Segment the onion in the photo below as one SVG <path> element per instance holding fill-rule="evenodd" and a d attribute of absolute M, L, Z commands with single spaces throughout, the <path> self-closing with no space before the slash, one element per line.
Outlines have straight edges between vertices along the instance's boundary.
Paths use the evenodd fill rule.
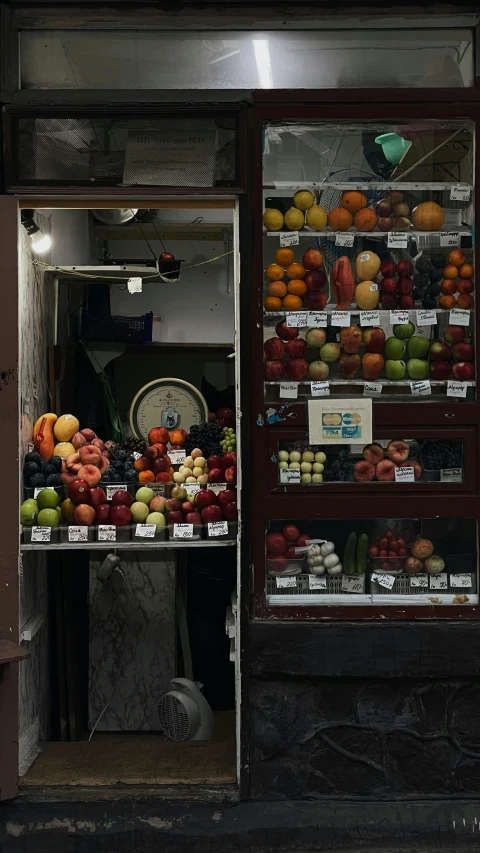
<path fill-rule="evenodd" d="M 433 543 L 429 539 L 417 538 L 413 544 L 411 550 L 413 556 L 419 559 L 425 559 L 429 557 L 433 554 L 434 547 Z"/>
<path fill-rule="evenodd" d="M 423 566 L 422 562 L 414 557 L 409 557 L 405 563 L 405 568 L 406 572 L 410 575 L 414 575 L 418 573 L 423 571 Z"/>
<path fill-rule="evenodd" d="M 424 566 L 428 573 L 434 575 L 441 573 L 445 567 L 445 563 L 443 559 L 438 555 L 432 554 L 425 562 Z"/>

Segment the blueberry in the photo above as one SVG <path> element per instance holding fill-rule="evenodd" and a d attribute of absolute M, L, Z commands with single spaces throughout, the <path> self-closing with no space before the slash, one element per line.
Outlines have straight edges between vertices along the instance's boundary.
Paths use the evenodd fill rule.
<path fill-rule="evenodd" d="M 116 451 L 115 457 L 116 461 L 118 459 L 122 461 L 126 461 L 127 455 L 125 451 L 121 449 L 120 449 Z"/>
<path fill-rule="evenodd" d="M 61 479 L 61 475 L 57 473 L 48 476 L 46 480 L 46 486 L 54 486 L 56 487 L 61 485 L 62 483 Z"/>
<path fill-rule="evenodd" d="M 46 480 L 45 476 L 41 473 L 36 473 L 31 477 L 30 482 L 30 486 L 35 487 L 42 487 L 46 485 Z"/>
<path fill-rule="evenodd" d="M 41 456 L 36 452 L 33 451 L 26 454 L 24 462 L 27 463 L 34 463 L 40 466 L 42 462 Z"/>

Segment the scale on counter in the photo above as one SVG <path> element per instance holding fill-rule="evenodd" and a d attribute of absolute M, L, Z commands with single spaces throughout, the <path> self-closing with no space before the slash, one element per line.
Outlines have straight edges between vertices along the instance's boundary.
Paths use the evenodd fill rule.
<path fill-rule="evenodd" d="M 177 428 L 183 428 L 188 432 L 192 425 L 208 421 L 208 406 L 202 394 L 192 385 L 184 380 L 173 378 L 161 378 L 148 383 L 139 390 L 132 402 L 129 414 L 129 422 L 133 433 L 137 438 L 147 440 L 149 431 L 154 427 L 163 426 L 170 430 Z"/>

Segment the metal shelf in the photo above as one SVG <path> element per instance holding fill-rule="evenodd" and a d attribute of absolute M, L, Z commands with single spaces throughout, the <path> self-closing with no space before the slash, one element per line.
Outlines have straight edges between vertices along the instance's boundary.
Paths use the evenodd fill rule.
<path fill-rule="evenodd" d="M 145 236 L 153 240 L 173 240 L 210 241 L 223 242 L 225 238 L 225 231 L 232 231 L 233 223 L 200 223 L 196 225 L 184 223 L 174 223 L 162 224 L 156 223 L 156 228 L 150 223 L 126 225 L 114 225 L 94 224 L 95 235 L 101 240 L 144 240 Z"/>
<path fill-rule="evenodd" d="M 98 542 L 94 543 L 90 542 L 78 543 L 48 543 L 20 544 L 20 551 L 73 550 L 104 550 L 108 551 L 117 550 L 141 550 L 145 551 L 186 548 L 217 547 L 233 547 L 237 544 L 236 540 L 210 540 L 198 540 L 190 542 L 183 540 L 176 542 L 171 541 L 146 543 L 139 544 L 134 542 Z"/>
<path fill-rule="evenodd" d="M 395 182 L 380 182 L 376 181 L 368 182 L 311 182 L 307 181 L 301 184 L 285 182 L 276 182 L 272 184 L 263 185 L 263 190 L 273 193 L 281 193 L 285 191 L 289 191 L 296 192 L 300 190 L 311 190 L 320 191 L 324 189 L 333 189 L 341 191 L 354 190 L 367 190 L 392 191 L 398 190 L 413 191 L 445 191 L 454 188 L 459 190 L 474 189 L 473 185 L 462 183 L 420 182 L 403 182 L 399 180 Z"/>
<path fill-rule="evenodd" d="M 332 385 L 363 386 L 367 384 L 377 383 L 384 386 L 405 387 L 409 387 L 412 382 L 425 381 L 429 381 L 431 386 L 435 386 L 446 387 L 448 381 L 460 381 L 453 378 L 452 376 L 451 380 L 434 380 L 427 377 L 423 380 L 418 380 L 407 378 L 400 380 L 389 380 L 384 378 L 380 378 L 373 380 L 367 380 L 354 378 L 352 379 L 338 379 L 328 376 L 325 381 Z M 275 386 L 279 387 L 283 384 L 294 384 L 294 380 L 290 380 L 286 377 L 280 381 L 264 381 L 264 385 L 269 386 Z M 301 380 L 296 383 L 298 387 L 309 385 L 312 382 L 319 381 L 310 378 Z M 476 381 L 473 380 L 462 383 L 467 387 L 475 387 Z"/>
<path fill-rule="evenodd" d="M 446 235 L 454 232 L 459 234 L 459 237 L 466 236 L 472 236 L 472 230 L 466 226 L 452 226 L 448 229 L 432 231 L 421 231 L 417 230 L 401 231 L 393 232 L 405 234 L 407 238 L 431 237 L 436 236 Z M 300 238 L 310 239 L 314 236 L 332 239 L 340 232 L 334 231 L 328 227 L 320 231 L 318 231 L 305 227 L 297 232 Z M 391 232 L 386 231 L 374 230 L 366 232 L 360 231 L 350 228 L 348 231 L 339 233 L 347 233 L 351 234 L 355 237 L 373 237 L 387 239 Z M 289 229 L 271 232 L 264 230 L 264 236 L 271 237 L 279 237 L 281 233 L 288 233 Z M 447 249 L 452 247 L 439 247 Z"/>
<path fill-rule="evenodd" d="M 332 305 L 328 305 L 320 310 L 316 311 L 312 309 L 303 308 L 296 311 L 264 311 L 264 319 L 276 318 L 279 319 L 287 317 L 290 313 L 292 315 L 304 313 L 309 313 L 313 314 L 324 313 L 330 314 L 335 311 L 341 310 Z M 409 315 L 415 315 L 416 311 L 426 310 L 419 304 L 417 307 L 410 309 L 402 309 L 398 308 L 393 310 L 403 313 L 407 313 L 407 310 Z M 379 312 L 380 320 L 385 320 L 389 322 L 390 316 L 390 309 L 371 309 Z M 353 315 L 360 315 L 361 309 L 358 308 L 354 302 L 351 307 L 344 310 Z M 443 315 L 449 314 L 452 309 L 445 309 L 437 308 L 427 310 L 435 310 L 436 314 Z M 461 309 L 466 310 L 473 314 L 473 309 Z"/>

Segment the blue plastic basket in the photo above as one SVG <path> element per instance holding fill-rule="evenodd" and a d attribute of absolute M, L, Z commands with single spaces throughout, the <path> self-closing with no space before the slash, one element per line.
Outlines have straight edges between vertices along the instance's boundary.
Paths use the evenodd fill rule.
<path fill-rule="evenodd" d="M 87 340 L 104 341 L 108 342 L 144 344 L 152 342 L 153 312 L 134 317 L 120 316 L 101 317 L 93 315 L 84 310 L 82 317 L 82 337 Z"/>

